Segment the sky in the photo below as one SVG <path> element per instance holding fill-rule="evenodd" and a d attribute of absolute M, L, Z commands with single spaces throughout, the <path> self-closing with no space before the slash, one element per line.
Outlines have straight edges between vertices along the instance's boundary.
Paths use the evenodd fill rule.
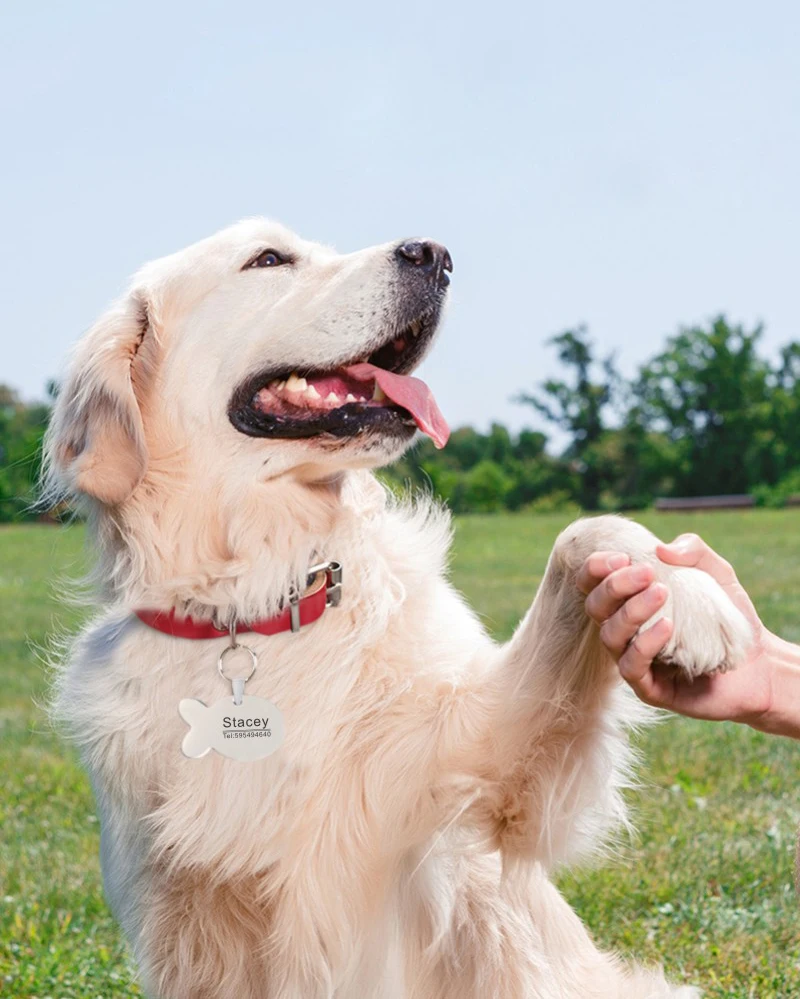
<path fill-rule="evenodd" d="M 511 398 L 558 371 L 549 336 L 585 321 L 602 353 L 615 351 L 626 374 L 657 351 L 668 334 L 722 312 L 746 324 L 765 322 L 767 351 L 800 336 L 800 6 L 790 0 L 674 0 L 667 4 L 588 0 L 403 3 L 357 2 L 256 3 L 42 1 L 36 4 L 4 4 L 0 18 L 0 280 L 3 307 L 1 379 L 32 399 L 61 371 L 67 350 L 145 260 L 171 252 L 244 216 L 265 214 L 345 252 L 408 235 L 428 235 L 448 245 L 454 260 L 452 305 L 438 345 L 421 370 L 451 424 L 541 426 L 538 416 Z"/>

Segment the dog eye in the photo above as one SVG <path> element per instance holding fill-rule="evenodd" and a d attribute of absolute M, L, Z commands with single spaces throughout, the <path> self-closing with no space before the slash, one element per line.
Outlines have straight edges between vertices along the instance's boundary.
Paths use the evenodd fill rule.
<path fill-rule="evenodd" d="M 290 259 L 277 251 L 272 249 L 265 249 L 252 259 L 242 268 L 243 270 L 270 267 L 274 267 L 290 263 Z"/>

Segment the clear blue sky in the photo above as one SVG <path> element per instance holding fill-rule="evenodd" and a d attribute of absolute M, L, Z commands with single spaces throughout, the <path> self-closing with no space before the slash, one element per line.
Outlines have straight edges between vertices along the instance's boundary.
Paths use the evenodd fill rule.
<path fill-rule="evenodd" d="M 678 324 L 703 320 L 722 309 L 737 320 L 767 322 L 769 348 L 800 335 L 800 4 L 719 0 L 445 3 L 356 3 L 50 2 L 3 5 L 0 21 L 2 367 L 0 377 L 34 398 L 59 370 L 66 350 L 144 260 L 174 250 L 244 215 L 270 214 L 304 234 L 349 250 L 404 235 L 429 234 L 449 245 L 455 261 L 453 305 L 438 348 L 423 370 L 452 424 L 502 419 L 515 427 L 534 418 L 508 398 L 556 369 L 544 340 L 566 327 L 585 320 L 604 349 L 616 349 L 626 371 L 651 354 Z"/>

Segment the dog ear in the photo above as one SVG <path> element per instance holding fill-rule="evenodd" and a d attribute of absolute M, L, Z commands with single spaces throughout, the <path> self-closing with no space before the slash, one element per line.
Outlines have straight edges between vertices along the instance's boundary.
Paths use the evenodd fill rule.
<path fill-rule="evenodd" d="M 129 496 L 144 475 L 147 457 L 141 413 L 134 389 L 133 368 L 141 345 L 149 329 L 148 307 L 144 297 L 134 292 L 118 302 L 98 320 L 77 345 L 55 403 L 45 444 L 45 464 L 51 499 L 66 493 L 90 496 L 108 505 L 119 504 Z"/>

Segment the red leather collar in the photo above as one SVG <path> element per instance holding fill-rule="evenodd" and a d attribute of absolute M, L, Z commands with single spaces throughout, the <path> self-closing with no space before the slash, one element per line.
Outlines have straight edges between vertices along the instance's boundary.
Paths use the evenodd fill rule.
<path fill-rule="evenodd" d="M 301 597 L 290 600 L 288 606 L 275 616 L 246 623 L 236 623 L 236 634 L 254 632 L 268 636 L 288 631 L 298 631 L 301 627 L 312 623 L 320 618 L 328 606 L 337 606 L 341 596 L 341 566 L 334 561 L 310 570 L 309 574 L 317 576 L 310 589 Z M 176 616 L 174 608 L 169 611 L 147 610 L 136 610 L 135 615 L 146 625 L 165 634 L 184 639 L 208 639 L 229 636 L 228 628 L 219 629 L 213 621 Z"/>

